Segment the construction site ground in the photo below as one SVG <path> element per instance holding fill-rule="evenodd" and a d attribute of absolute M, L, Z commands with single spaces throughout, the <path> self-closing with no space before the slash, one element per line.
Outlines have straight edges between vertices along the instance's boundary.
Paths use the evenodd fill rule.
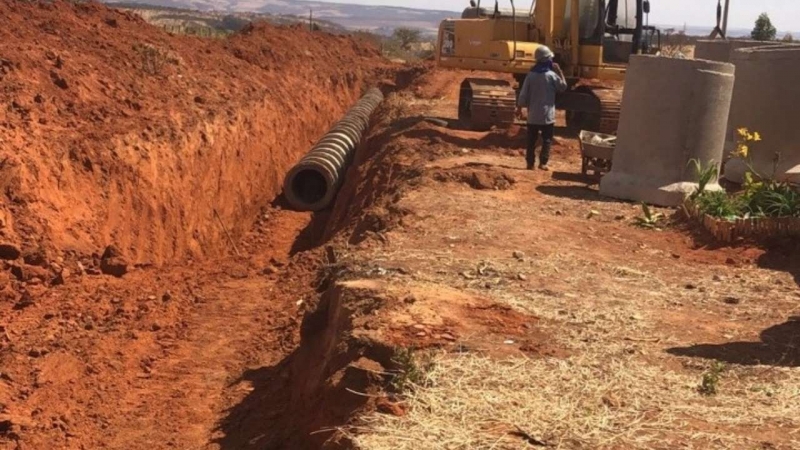
<path fill-rule="evenodd" d="M 718 245 L 670 209 L 660 231 L 634 226 L 641 206 L 598 196 L 595 182 L 582 176 L 576 133 L 559 126 L 549 172 L 524 170 L 524 127 L 474 133 L 455 120 L 458 84 L 468 73 L 388 64 L 372 49 L 345 37 L 310 36 L 306 30 L 257 27 L 229 42 L 167 35 L 136 18 L 96 4 L 11 2 L 0 5 L 1 16 L 19 26 L 2 30 L 0 85 L 4 106 L 2 244 L 5 270 L 0 273 L 0 448 L 17 449 L 510 449 L 533 448 L 594 449 L 800 449 L 800 263 L 797 240 Z M 331 210 L 313 213 L 288 211 L 280 194 L 280 180 L 291 165 L 371 84 L 388 93 Z M 141 74 L 139 41 L 174 52 L 163 74 Z M 102 252 L 108 244 L 118 245 L 131 261 L 122 277 L 104 274 Z M 31 45 L 26 41 L 40 28 L 72 37 L 40 39 Z M 7 255 L 17 245 L 25 255 Z M 313 46 L 305 54 L 296 41 Z"/>
<path fill-rule="evenodd" d="M 435 71 L 420 78 L 409 92 L 397 97 L 406 119 L 394 121 L 391 148 L 383 148 L 416 174 L 388 208 L 401 216 L 399 225 L 380 235 L 368 249 L 356 249 L 354 258 L 379 273 L 376 290 L 414 302 L 390 314 L 382 335 L 399 345 L 438 349 L 417 352 L 427 369 L 407 398 L 400 399 L 401 414 L 370 413 L 349 429 L 361 447 L 372 449 L 453 448 L 800 448 L 798 429 L 800 317 L 792 317 L 800 312 L 800 262 L 795 241 L 721 246 L 685 221 L 676 210 L 662 210 L 667 217 L 663 231 L 636 227 L 634 218 L 642 216 L 641 206 L 598 196 L 596 184 L 580 175 L 580 149 L 573 134 L 560 127 L 549 172 L 524 170 L 524 128 L 486 134 L 445 128 L 418 118 L 443 117 L 456 127 L 457 84 L 464 73 Z M 703 394 L 703 379 L 718 372 L 717 394 Z"/>

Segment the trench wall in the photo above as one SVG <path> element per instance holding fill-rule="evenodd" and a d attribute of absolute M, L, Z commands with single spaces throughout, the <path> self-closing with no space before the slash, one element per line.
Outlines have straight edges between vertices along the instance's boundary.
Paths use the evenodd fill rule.
<path fill-rule="evenodd" d="M 223 224 L 235 237 L 249 229 L 258 212 L 279 194 L 284 174 L 384 70 L 389 70 L 377 50 L 347 37 L 259 23 L 226 40 L 171 35 L 144 22 L 140 17 L 92 3 L 8 1 L 0 4 L 0 19 L 11 25 L 0 29 L 0 103 L 0 176 L 3 200 L 0 204 L 0 240 L 24 247 L 41 246 L 56 254 L 92 254 L 113 243 L 120 247 L 132 263 L 162 263 L 229 252 Z"/>

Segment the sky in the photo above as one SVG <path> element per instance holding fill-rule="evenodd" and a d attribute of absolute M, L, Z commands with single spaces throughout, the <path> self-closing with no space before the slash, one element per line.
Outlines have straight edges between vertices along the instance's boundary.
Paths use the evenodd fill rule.
<path fill-rule="evenodd" d="M 758 15 L 764 11 L 769 14 L 774 25 L 781 31 L 800 31 L 800 0 L 731 0 L 729 28 L 742 28 L 751 29 Z M 650 22 L 655 24 L 674 25 L 703 26 L 714 27 L 716 20 L 716 10 L 717 0 L 651 0 Z M 469 4 L 469 0 L 320 0 L 343 3 L 401 6 L 424 9 L 434 9 L 460 11 Z M 532 0 L 516 0 L 517 7 L 529 8 Z M 510 7 L 510 0 L 500 0 L 500 7 Z M 493 0 L 482 0 L 482 4 L 493 5 Z"/>

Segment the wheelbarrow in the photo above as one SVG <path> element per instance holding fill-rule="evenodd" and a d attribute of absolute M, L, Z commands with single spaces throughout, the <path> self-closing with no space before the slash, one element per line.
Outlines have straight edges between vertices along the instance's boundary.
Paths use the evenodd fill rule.
<path fill-rule="evenodd" d="M 616 136 L 612 135 L 582 130 L 579 135 L 580 145 L 582 160 L 582 175 L 588 175 L 591 171 L 597 179 L 611 170 L 613 155 L 616 144 Z"/>

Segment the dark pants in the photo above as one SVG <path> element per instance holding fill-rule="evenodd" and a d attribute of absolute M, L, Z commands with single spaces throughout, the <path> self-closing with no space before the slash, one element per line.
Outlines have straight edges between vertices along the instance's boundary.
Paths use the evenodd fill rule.
<path fill-rule="evenodd" d="M 526 159 L 528 166 L 531 167 L 535 165 L 536 158 L 534 150 L 540 133 L 542 136 L 542 143 L 540 155 L 540 164 L 544 166 L 548 164 L 554 133 L 554 124 L 544 125 L 540 125 L 528 124 L 527 128 L 528 132 Z"/>

